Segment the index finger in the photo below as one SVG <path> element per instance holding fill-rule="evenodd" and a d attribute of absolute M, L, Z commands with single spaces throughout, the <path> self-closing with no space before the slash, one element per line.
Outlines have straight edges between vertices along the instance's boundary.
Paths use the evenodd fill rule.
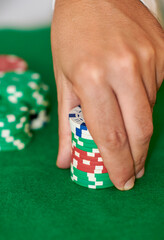
<path fill-rule="evenodd" d="M 121 114 L 116 98 L 111 88 L 102 84 L 98 85 L 92 82 L 92 78 L 90 81 L 87 81 L 87 86 L 79 92 L 83 114 L 88 128 L 94 140 L 98 147 L 102 157 L 104 161 L 104 164 L 108 171 L 110 179 L 118 189 L 123 190 L 127 190 L 131 189 L 134 185 L 135 176 L 134 175 L 134 169 L 132 156 L 130 150 L 129 144 Z"/>

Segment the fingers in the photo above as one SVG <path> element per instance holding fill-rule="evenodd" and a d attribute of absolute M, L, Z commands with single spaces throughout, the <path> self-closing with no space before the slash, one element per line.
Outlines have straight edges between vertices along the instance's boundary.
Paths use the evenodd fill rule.
<path fill-rule="evenodd" d="M 156 50 L 156 58 L 155 62 L 156 66 L 156 79 L 157 85 L 157 89 L 158 91 L 161 86 L 163 82 L 164 78 L 164 53 L 163 55 L 164 49 L 164 31 L 163 34 L 163 43 L 162 47 Z"/>
<path fill-rule="evenodd" d="M 58 99 L 58 108 L 59 136 L 59 147 L 57 161 L 57 166 L 60 168 L 68 168 L 70 167 L 71 157 L 71 134 L 68 116 L 71 109 L 79 104 L 79 101 L 75 95 L 72 90 L 71 84 L 64 78 L 66 77 L 61 77 L 57 79 Z"/>
<path fill-rule="evenodd" d="M 134 161 L 135 173 L 138 179 L 140 177 L 144 174 L 144 167 L 149 145 L 150 140 L 153 132 L 152 113 L 150 105 L 146 91 L 144 85 L 140 76 L 137 63 L 131 59 L 128 63 L 123 75 L 118 70 L 116 75 L 115 73 L 115 81 L 112 82 L 112 86 L 117 96 L 118 101 L 121 108 L 125 126 L 127 133 L 132 154 Z M 120 75 L 122 78 L 120 82 Z M 125 66 L 125 60 L 124 62 L 124 68 Z"/>
<path fill-rule="evenodd" d="M 155 106 L 157 90 L 159 86 L 158 85 L 158 78 L 156 62 L 156 53 L 155 48 L 151 42 L 145 39 L 144 40 L 144 41 L 140 39 L 141 43 L 140 48 L 135 48 L 135 54 L 138 59 L 140 59 L 140 61 L 138 61 L 138 65 L 140 73 L 141 73 L 141 77 L 150 105 L 151 109 L 153 110 L 154 104 Z"/>
<path fill-rule="evenodd" d="M 95 73 L 93 66 L 86 66 L 85 74 L 81 73 L 80 75 L 75 78 L 79 80 L 76 89 L 81 101 L 82 109 L 87 126 L 99 149 L 104 161 L 104 163 L 108 171 L 110 178 L 116 187 L 121 190 L 127 190 L 133 187 L 135 178 L 134 173 L 133 160 L 131 155 L 127 137 L 122 118 L 118 104 L 115 96 L 111 88 L 103 84 L 102 83 L 100 74 Z M 80 80 L 83 79 L 83 82 Z"/>
<path fill-rule="evenodd" d="M 139 56 L 141 60 L 139 63 L 139 68 L 141 73 L 142 79 L 142 80 L 149 103 L 152 111 L 156 101 L 156 97 L 158 86 L 157 81 L 156 70 L 155 57 L 155 53 L 154 49 L 150 46 L 145 49 L 140 49 L 140 56 Z"/>

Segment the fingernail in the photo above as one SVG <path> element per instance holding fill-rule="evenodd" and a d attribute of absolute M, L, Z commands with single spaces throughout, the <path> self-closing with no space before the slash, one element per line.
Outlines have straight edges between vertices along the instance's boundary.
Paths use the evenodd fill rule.
<path fill-rule="evenodd" d="M 128 180 L 124 186 L 124 190 L 131 190 L 129 189 L 133 188 L 135 179 L 135 176 L 132 177 L 132 178 Z"/>
<path fill-rule="evenodd" d="M 144 171 L 145 171 L 143 167 L 137 174 L 136 177 L 137 179 L 142 177 L 144 175 Z"/>

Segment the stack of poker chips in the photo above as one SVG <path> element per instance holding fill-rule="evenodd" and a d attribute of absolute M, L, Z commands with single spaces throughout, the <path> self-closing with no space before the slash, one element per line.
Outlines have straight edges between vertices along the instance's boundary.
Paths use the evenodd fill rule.
<path fill-rule="evenodd" d="M 103 160 L 100 154 L 99 150 L 92 137 L 88 130 L 83 117 L 82 111 L 80 106 L 76 106 L 69 114 L 69 119 L 72 135 L 72 147 L 71 166 L 70 170 L 71 176 L 72 181 L 82 186 L 93 189 L 101 189 L 113 186 L 113 184 L 110 179 L 107 170 L 103 164 Z"/>
<path fill-rule="evenodd" d="M 19 150 L 24 149 L 29 142 L 32 136 L 31 131 L 39 129 L 43 127 L 49 120 L 49 87 L 42 82 L 40 74 L 31 71 L 27 71 L 27 63 L 22 59 L 15 56 L 7 55 L 0 55 L 0 151 Z"/>

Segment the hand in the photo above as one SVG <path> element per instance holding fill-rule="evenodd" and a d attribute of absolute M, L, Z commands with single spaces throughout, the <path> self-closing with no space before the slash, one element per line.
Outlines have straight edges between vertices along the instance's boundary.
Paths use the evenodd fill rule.
<path fill-rule="evenodd" d="M 164 75 L 164 32 L 162 28 L 146 7 L 138 0 L 123 0 L 119 1 L 111 0 L 98 0 L 94 1 L 86 0 L 57 0 L 52 25 L 52 48 L 55 74 L 58 96 L 59 126 L 59 150 L 57 162 L 58 167 L 65 168 L 70 166 L 71 157 L 70 153 L 71 143 L 71 135 L 68 117 L 69 111 L 74 107 L 81 104 L 86 123 L 89 130 L 100 151 L 109 174 L 110 178 L 116 187 L 121 190 L 127 190 L 133 187 L 135 178 L 140 178 L 144 173 L 144 166 L 151 136 L 153 132 L 152 113 L 153 107 L 155 103 L 157 90 L 161 86 Z"/>

